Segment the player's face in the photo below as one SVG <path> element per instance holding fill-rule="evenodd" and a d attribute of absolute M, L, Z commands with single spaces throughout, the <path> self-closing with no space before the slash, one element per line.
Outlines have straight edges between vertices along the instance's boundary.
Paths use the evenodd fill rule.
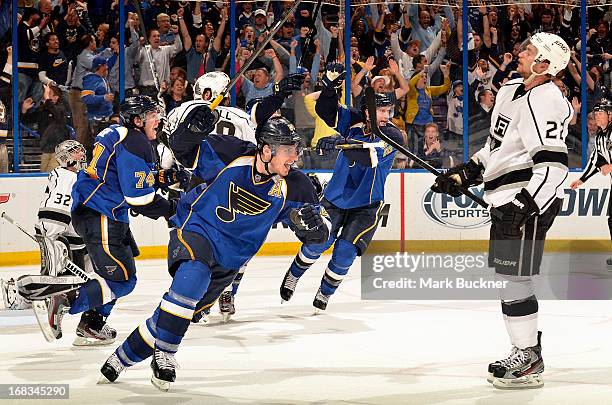
<path fill-rule="evenodd" d="M 604 111 L 597 111 L 595 112 L 594 113 L 595 121 L 598 127 L 605 129 L 608 125 L 608 121 L 609 121 L 608 117 L 608 113 Z"/>
<path fill-rule="evenodd" d="M 281 145 L 276 147 L 276 153 L 270 162 L 269 166 L 271 173 L 275 173 L 283 177 L 287 176 L 291 167 L 298 159 L 301 152 L 301 148 L 297 145 Z"/>
<path fill-rule="evenodd" d="M 160 122 L 160 117 L 158 111 L 151 111 L 146 114 L 146 119 L 143 131 L 149 140 L 153 140 L 156 139 L 157 133 L 157 129 Z"/>
<path fill-rule="evenodd" d="M 391 114 L 391 112 L 392 106 L 385 106 L 383 107 L 377 107 L 376 112 L 378 126 L 386 126 L 389 121 Z"/>
<path fill-rule="evenodd" d="M 518 56 L 518 61 L 517 72 L 525 78 L 531 77 L 531 67 L 537 55 L 537 48 L 530 44 L 525 44 Z M 534 69 L 537 73 L 537 64 Z"/>

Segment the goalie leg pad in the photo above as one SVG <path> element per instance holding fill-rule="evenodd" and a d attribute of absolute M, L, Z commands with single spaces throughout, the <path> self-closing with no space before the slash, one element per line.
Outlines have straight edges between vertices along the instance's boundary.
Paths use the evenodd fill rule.
<path fill-rule="evenodd" d="M 16 284 L 19 292 L 22 297 L 31 301 L 43 300 L 59 294 L 68 292 L 76 289 L 80 287 L 82 283 L 82 279 L 75 276 L 68 276 L 60 277 L 40 275 L 25 275 L 18 278 Z"/>
<path fill-rule="evenodd" d="M 63 238 L 52 238 L 42 235 L 37 234 L 35 237 L 39 243 L 41 258 L 41 274 L 53 276 L 59 275 L 63 273 L 66 262 L 69 258 L 70 252 L 68 242 Z"/>

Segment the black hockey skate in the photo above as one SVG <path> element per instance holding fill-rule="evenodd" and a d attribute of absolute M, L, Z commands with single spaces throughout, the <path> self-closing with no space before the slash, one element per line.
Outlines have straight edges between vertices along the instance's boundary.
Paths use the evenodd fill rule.
<path fill-rule="evenodd" d="M 328 304 L 329 296 L 322 294 L 321 290 L 319 289 L 315 297 L 313 302 L 313 306 L 319 310 L 323 311 L 326 310 L 327 304 Z"/>
<path fill-rule="evenodd" d="M 151 365 L 153 372 L 151 379 L 151 383 L 157 388 L 162 391 L 167 392 L 170 388 L 171 383 L 175 381 L 176 377 L 176 369 L 178 366 L 173 354 L 165 352 L 155 349 L 154 356 L 153 354 Z"/>
<path fill-rule="evenodd" d="M 224 322 L 229 321 L 230 317 L 235 314 L 234 296 L 231 293 L 231 291 L 224 291 L 219 298 L 219 306 L 220 312 L 223 317 Z"/>
<path fill-rule="evenodd" d="M 62 335 L 61 323 L 64 315 L 70 308 L 70 304 L 66 294 L 59 294 L 48 299 L 47 310 L 47 319 L 48 325 L 55 339 L 60 339 Z M 46 337 L 45 327 L 39 323 Z M 37 304 L 43 304 L 42 300 L 34 303 Z M 38 315 L 35 307 L 35 315 Z"/>
<path fill-rule="evenodd" d="M 201 311 L 193 315 L 191 322 L 197 324 L 205 325 L 209 323 L 210 323 L 210 308 L 206 308 Z"/>
<path fill-rule="evenodd" d="M 100 370 L 102 375 L 98 381 L 98 384 L 112 383 L 112 382 L 116 381 L 122 371 L 126 368 L 121 362 L 119 358 L 116 353 L 113 353 L 106 361 L 103 365 Z"/>
<path fill-rule="evenodd" d="M 79 324 L 76 331 L 76 337 L 73 343 L 74 346 L 91 346 L 106 345 L 114 343 L 117 334 L 116 330 L 108 326 L 103 316 L 94 310 L 90 310 L 83 313 Z"/>
<path fill-rule="evenodd" d="M 514 389 L 537 388 L 543 387 L 544 383 L 541 375 L 544 371 L 544 365 L 541 353 L 541 332 L 538 332 L 538 342 L 536 346 L 521 349 L 514 347 L 510 355 L 506 359 L 499 361 L 499 364 L 491 368 L 493 375 L 493 387 L 500 389 Z"/>
<path fill-rule="evenodd" d="M 290 300 L 296 288 L 299 278 L 295 277 L 291 272 L 291 270 L 288 270 L 283 279 L 280 289 L 280 294 L 282 301 L 281 303 Z"/>

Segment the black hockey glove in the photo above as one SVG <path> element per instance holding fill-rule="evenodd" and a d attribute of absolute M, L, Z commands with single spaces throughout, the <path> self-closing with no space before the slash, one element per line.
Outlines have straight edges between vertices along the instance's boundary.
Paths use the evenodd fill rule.
<path fill-rule="evenodd" d="M 454 197 L 460 196 L 461 192 L 457 186 L 461 186 L 466 188 L 472 186 L 477 185 L 482 183 L 482 172 L 485 166 L 471 159 L 466 163 L 460 164 L 448 170 L 437 178 L 433 186 L 432 184 L 431 190 L 438 193 L 448 194 Z"/>
<path fill-rule="evenodd" d="M 318 198 L 321 199 L 323 195 L 324 189 L 324 188 L 320 181 L 315 173 L 307 173 L 307 176 L 311 182 L 314 188 Z"/>
<path fill-rule="evenodd" d="M 163 190 L 168 191 L 170 186 L 178 183 L 178 188 L 185 191 L 188 190 L 191 180 L 192 175 L 189 171 L 182 169 L 163 169 L 158 172 L 157 179 L 157 186 Z"/>
<path fill-rule="evenodd" d="M 304 81 L 305 75 L 300 73 L 298 73 L 289 75 L 278 82 L 275 83 L 274 88 L 274 94 L 286 98 L 292 95 L 292 91 L 300 90 Z"/>
<path fill-rule="evenodd" d="M 186 117 L 179 125 L 176 129 L 173 134 L 170 135 L 171 141 L 176 138 L 180 137 L 182 142 L 190 142 L 198 144 L 210 134 L 214 129 L 219 118 L 219 114 L 217 110 L 212 111 L 207 105 L 199 105 L 194 108 L 188 113 Z"/>
<path fill-rule="evenodd" d="M 344 68 L 344 64 L 338 63 L 329 63 L 326 68 L 325 74 L 322 80 L 323 93 L 330 94 L 332 93 L 337 95 L 341 89 L 346 76 L 346 73 Z"/>
<path fill-rule="evenodd" d="M 345 143 L 346 139 L 342 136 L 328 136 L 319 139 L 317 143 L 316 148 L 317 153 L 321 155 L 330 153 L 335 150 L 336 146 Z"/>
<path fill-rule="evenodd" d="M 293 209 L 290 213 L 289 217 L 294 231 L 297 237 L 305 244 L 321 244 L 327 241 L 329 234 L 329 229 L 317 207 L 308 203 L 297 209 Z"/>
<path fill-rule="evenodd" d="M 498 207 L 498 209 L 503 215 L 501 219 L 502 234 L 505 238 L 512 239 L 520 239 L 522 236 L 522 228 L 531 216 L 539 214 L 539 208 L 532 197 L 527 190 L 523 189 L 519 193 L 515 195 L 514 199 L 510 202 Z"/>

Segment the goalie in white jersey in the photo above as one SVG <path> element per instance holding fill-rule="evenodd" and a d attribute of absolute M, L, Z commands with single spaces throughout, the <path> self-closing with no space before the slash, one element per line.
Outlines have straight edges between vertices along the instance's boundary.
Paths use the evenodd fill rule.
<path fill-rule="evenodd" d="M 41 272 L 45 274 L 62 275 L 60 255 L 68 255 L 75 264 L 83 269 L 87 267 L 91 270 L 91 265 L 86 266 L 85 262 L 90 263 L 83 240 L 72 227 L 70 210 L 72 202 L 72 189 L 77 177 L 77 172 L 86 165 L 84 146 L 74 140 L 68 140 L 59 144 L 55 149 L 55 153 L 59 166 L 49 173 L 47 185 L 38 212 L 38 221 L 35 227 L 36 231 L 36 237 L 41 247 Z M 10 309 L 21 309 L 30 308 L 31 304 L 20 296 L 17 292 L 14 279 L 6 281 L 2 280 L 1 287 L 5 306 Z"/>
<path fill-rule="evenodd" d="M 490 381 L 497 388 L 535 388 L 543 386 L 541 374 L 544 370 L 537 320 L 538 303 L 534 293 L 532 276 L 539 273 L 546 234 L 562 206 L 563 190 L 562 186 L 568 175 L 568 159 L 565 141 L 573 111 L 571 105 L 550 78 L 565 69 L 570 58 L 570 50 L 565 41 L 555 34 L 538 33 L 525 42 L 519 57 L 517 71 L 522 77 L 507 82 L 499 91 L 492 114 L 490 135 L 484 148 L 473 155 L 469 162 L 455 167 L 437 179 L 431 190 L 456 196 L 460 194 L 456 184 L 467 187 L 484 182 L 485 198 L 501 216 L 492 216 L 489 250 L 489 266 L 494 267 L 497 277 L 507 283 L 500 291 L 503 315 L 513 348 L 508 358 L 489 364 Z"/>

